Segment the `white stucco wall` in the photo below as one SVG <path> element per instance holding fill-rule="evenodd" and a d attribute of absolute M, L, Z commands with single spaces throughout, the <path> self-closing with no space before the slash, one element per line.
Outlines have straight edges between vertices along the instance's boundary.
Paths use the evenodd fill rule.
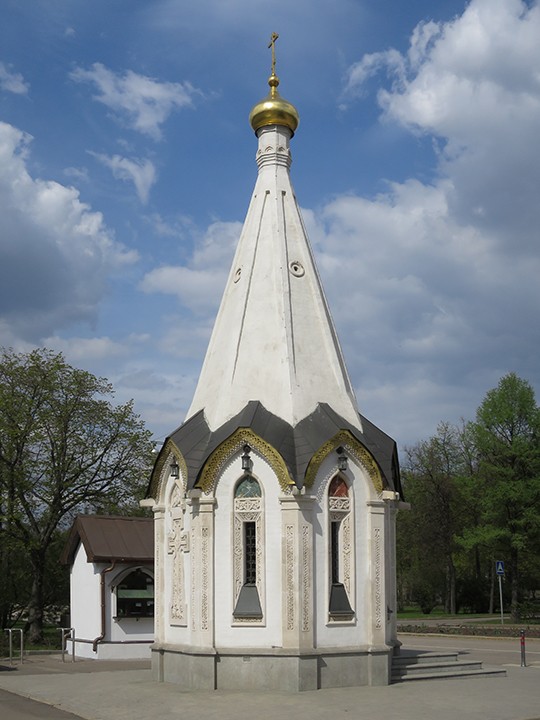
<path fill-rule="evenodd" d="M 111 565 L 106 563 L 89 563 L 83 546 L 81 542 L 75 554 L 70 577 L 70 600 L 71 626 L 75 629 L 76 645 L 75 652 L 76 656 L 96 659 L 105 657 L 110 658 L 150 658 L 149 642 L 154 639 L 154 618 L 130 618 L 114 619 L 116 598 L 112 590 L 128 570 L 143 567 L 153 575 L 153 566 L 119 564 L 110 572 L 105 574 L 105 606 L 106 612 L 105 635 L 102 645 L 98 645 L 98 653 L 93 651 L 91 642 L 101 635 L 101 572 Z M 140 647 L 131 643 L 135 641 L 145 641 Z M 71 653 L 71 642 L 67 648 Z M 111 642 L 116 644 L 106 645 Z"/>
<path fill-rule="evenodd" d="M 70 603 L 71 625 L 75 630 L 76 638 L 92 639 L 100 635 L 100 570 L 93 564 L 87 562 L 87 555 L 81 542 L 76 551 L 70 575 Z"/>

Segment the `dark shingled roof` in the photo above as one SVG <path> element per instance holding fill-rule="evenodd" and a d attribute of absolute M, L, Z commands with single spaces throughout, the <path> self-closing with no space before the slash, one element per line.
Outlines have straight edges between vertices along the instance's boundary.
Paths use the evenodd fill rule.
<path fill-rule="evenodd" d="M 397 450 L 395 441 L 360 414 L 363 432 L 354 427 L 331 409 L 327 403 L 320 403 L 312 414 L 293 427 L 283 420 L 271 413 L 258 401 L 251 401 L 234 417 L 212 432 L 208 426 L 202 409 L 171 434 L 170 439 L 182 454 L 186 462 L 188 473 L 188 490 L 196 485 L 201 469 L 212 452 L 239 428 L 248 428 L 276 449 L 282 456 L 297 487 L 302 487 L 307 466 L 316 451 L 340 431 L 347 430 L 371 453 L 380 467 L 385 488 L 396 491 L 402 496 Z"/>
<path fill-rule="evenodd" d="M 154 541 L 153 518 L 88 515 L 78 515 L 74 522 L 60 560 L 64 564 L 72 564 L 79 542 L 83 544 L 87 557 L 87 562 L 107 562 L 115 560 L 119 562 L 130 562 L 153 563 L 154 553 Z"/>

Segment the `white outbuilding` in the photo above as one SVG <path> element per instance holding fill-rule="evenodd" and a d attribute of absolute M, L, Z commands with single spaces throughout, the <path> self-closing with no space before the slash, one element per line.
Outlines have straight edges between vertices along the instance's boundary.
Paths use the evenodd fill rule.
<path fill-rule="evenodd" d="M 273 35 L 270 92 L 252 111 L 249 119 L 257 137 L 258 176 L 191 407 L 183 424 L 167 438 L 157 458 L 144 504 L 153 507 L 155 523 L 155 641 L 152 647 L 153 677 L 191 689 L 276 689 L 288 691 L 390 683 L 391 658 L 399 644 L 396 636 L 395 517 L 402 499 L 396 443 L 360 414 L 290 178 L 290 142 L 300 122 L 296 109 L 278 94 Z"/>
<path fill-rule="evenodd" d="M 150 659 L 150 644 L 154 638 L 154 551 L 152 518 L 87 515 L 78 515 L 73 524 L 60 561 L 70 566 L 70 624 L 73 629 L 72 636 L 67 642 L 70 654 L 75 641 L 75 657 L 99 659 Z"/>

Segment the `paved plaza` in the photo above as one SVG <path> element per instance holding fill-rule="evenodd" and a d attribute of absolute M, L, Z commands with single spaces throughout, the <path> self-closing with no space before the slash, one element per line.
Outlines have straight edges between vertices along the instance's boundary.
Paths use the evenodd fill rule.
<path fill-rule="evenodd" d="M 316 720 L 365 718 L 371 720 L 407 720 L 411 719 L 456 720 L 540 720 L 540 640 L 527 641 L 527 667 L 520 667 L 520 640 L 451 637 L 401 636 L 405 648 L 421 650 L 458 650 L 464 659 L 481 659 L 486 667 L 505 667 L 507 677 L 434 680 L 395 684 L 387 687 L 330 689 L 301 693 L 182 692 L 174 685 L 153 683 L 148 663 L 136 662 L 83 660 L 63 663 L 60 656 L 32 656 L 21 665 L 0 664 L 0 689 L 39 701 L 89 720 L 197 720 L 254 720 Z M 0 709 L 1 720 L 9 718 Z"/>

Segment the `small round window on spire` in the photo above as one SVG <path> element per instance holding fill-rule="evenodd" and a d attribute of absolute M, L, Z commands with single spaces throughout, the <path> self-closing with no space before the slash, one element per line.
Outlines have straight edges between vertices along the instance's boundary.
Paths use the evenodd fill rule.
<path fill-rule="evenodd" d="M 300 262 L 296 261 L 292 261 L 289 265 L 290 272 L 295 276 L 298 277 L 302 277 L 305 273 L 305 272 L 304 268 Z"/>

